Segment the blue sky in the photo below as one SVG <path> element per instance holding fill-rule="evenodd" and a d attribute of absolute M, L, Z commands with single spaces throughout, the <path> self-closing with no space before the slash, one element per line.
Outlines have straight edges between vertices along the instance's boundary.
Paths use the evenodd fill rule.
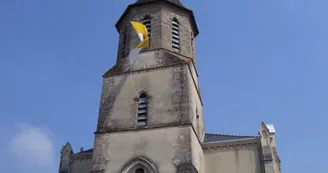
<path fill-rule="evenodd" d="M 256 135 L 261 121 L 275 124 L 276 130 L 278 152 L 282 161 L 282 172 L 297 173 L 324 173 L 327 152 L 324 145 L 328 142 L 327 131 L 325 127 L 328 110 L 328 84 L 327 80 L 328 70 L 328 46 L 327 0 L 188 0 L 183 0 L 184 4 L 194 11 L 200 32 L 196 40 L 197 58 L 197 67 L 200 77 L 201 91 L 204 103 L 204 113 L 207 132 L 247 135 Z M 115 63 L 118 36 L 114 25 L 124 10 L 134 0 L 122 0 L 118 1 L 108 0 L 58 0 L 54 1 L 36 0 L 0 0 L 0 151 L 3 155 L 0 159 L 0 172 L 17 173 L 49 173 L 58 172 L 59 150 L 66 141 L 71 141 L 75 152 L 82 146 L 86 148 L 92 147 L 101 90 L 102 74 Z"/>

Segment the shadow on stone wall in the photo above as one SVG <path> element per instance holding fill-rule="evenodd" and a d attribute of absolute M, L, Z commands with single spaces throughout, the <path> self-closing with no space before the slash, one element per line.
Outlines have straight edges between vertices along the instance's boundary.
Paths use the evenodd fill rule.
<path fill-rule="evenodd" d="M 112 109 L 117 97 L 120 93 L 123 87 L 127 80 L 129 75 L 124 75 L 118 84 L 119 85 L 117 85 L 111 89 L 110 90 L 109 84 L 102 84 L 104 85 L 103 87 L 101 103 L 99 113 L 97 129 L 97 132 L 104 132 L 109 130 L 110 128 L 110 121 Z"/>

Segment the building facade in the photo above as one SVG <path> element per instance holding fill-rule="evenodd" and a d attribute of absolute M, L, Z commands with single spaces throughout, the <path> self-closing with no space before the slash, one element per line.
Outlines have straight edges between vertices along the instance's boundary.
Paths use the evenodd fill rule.
<path fill-rule="evenodd" d="M 258 136 L 242 136 L 205 133 L 201 98 L 196 67 L 196 61 L 194 39 L 199 33 L 193 12 L 185 7 L 179 0 L 138 0 L 133 4 L 129 5 L 116 24 L 116 28 L 119 33 L 119 41 L 116 64 L 103 75 L 103 83 L 98 120 L 93 149 L 85 150 L 81 148 L 80 152 L 74 153 L 70 143 L 62 146 L 59 173 L 280 173 L 280 161 L 276 151 L 275 140 L 275 130 L 273 126 L 262 122 Z M 150 47 L 140 53 L 137 61 L 132 67 L 129 63 L 128 56 L 131 49 L 138 44 L 139 40 L 129 21 L 142 21 L 149 31 Z M 191 62 L 187 63 L 184 58 L 192 58 Z"/>

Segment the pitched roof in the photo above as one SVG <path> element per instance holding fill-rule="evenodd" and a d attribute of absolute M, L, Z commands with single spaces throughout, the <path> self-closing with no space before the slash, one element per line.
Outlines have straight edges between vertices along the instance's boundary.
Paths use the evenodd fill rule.
<path fill-rule="evenodd" d="M 145 3 L 147 2 L 158 1 L 160 0 L 138 0 L 134 3 L 136 4 Z M 183 4 L 178 0 L 165 0 L 168 1 L 172 3 L 183 7 Z"/>
<path fill-rule="evenodd" d="M 270 134 L 271 133 L 275 133 L 275 129 L 273 124 L 265 124 Z"/>
<path fill-rule="evenodd" d="M 86 150 L 85 150 L 81 152 L 75 153 L 76 155 L 85 154 L 92 154 L 93 152 L 93 148 L 90 149 Z"/>
<path fill-rule="evenodd" d="M 228 141 L 237 140 L 241 140 L 256 139 L 259 137 L 257 136 L 246 136 L 234 135 L 220 134 L 210 133 L 206 133 L 204 139 L 203 143 L 219 142 Z"/>

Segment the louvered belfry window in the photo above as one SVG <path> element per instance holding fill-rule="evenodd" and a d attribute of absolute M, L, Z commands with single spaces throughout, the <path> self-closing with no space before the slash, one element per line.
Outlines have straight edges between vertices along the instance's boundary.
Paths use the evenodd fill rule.
<path fill-rule="evenodd" d="M 139 96 L 138 109 L 138 116 L 137 125 L 140 126 L 145 126 L 147 123 L 148 104 L 148 99 L 146 94 L 144 93 L 143 93 Z"/>
<path fill-rule="evenodd" d="M 151 17 L 150 16 L 146 16 L 146 18 L 145 16 L 142 22 L 145 26 L 147 29 L 149 39 L 149 43 L 150 43 L 151 35 Z"/>
<path fill-rule="evenodd" d="M 127 54 L 127 50 L 126 52 L 127 46 L 127 29 L 125 29 L 123 35 L 123 42 L 122 46 L 123 44 L 122 49 L 122 58 Z"/>
<path fill-rule="evenodd" d="M 177 20 L 175 18 L 172 22 L 172 49 L 177 52 L 180 52 L 180 45 L 179 30 L 179 24 Z"/>

